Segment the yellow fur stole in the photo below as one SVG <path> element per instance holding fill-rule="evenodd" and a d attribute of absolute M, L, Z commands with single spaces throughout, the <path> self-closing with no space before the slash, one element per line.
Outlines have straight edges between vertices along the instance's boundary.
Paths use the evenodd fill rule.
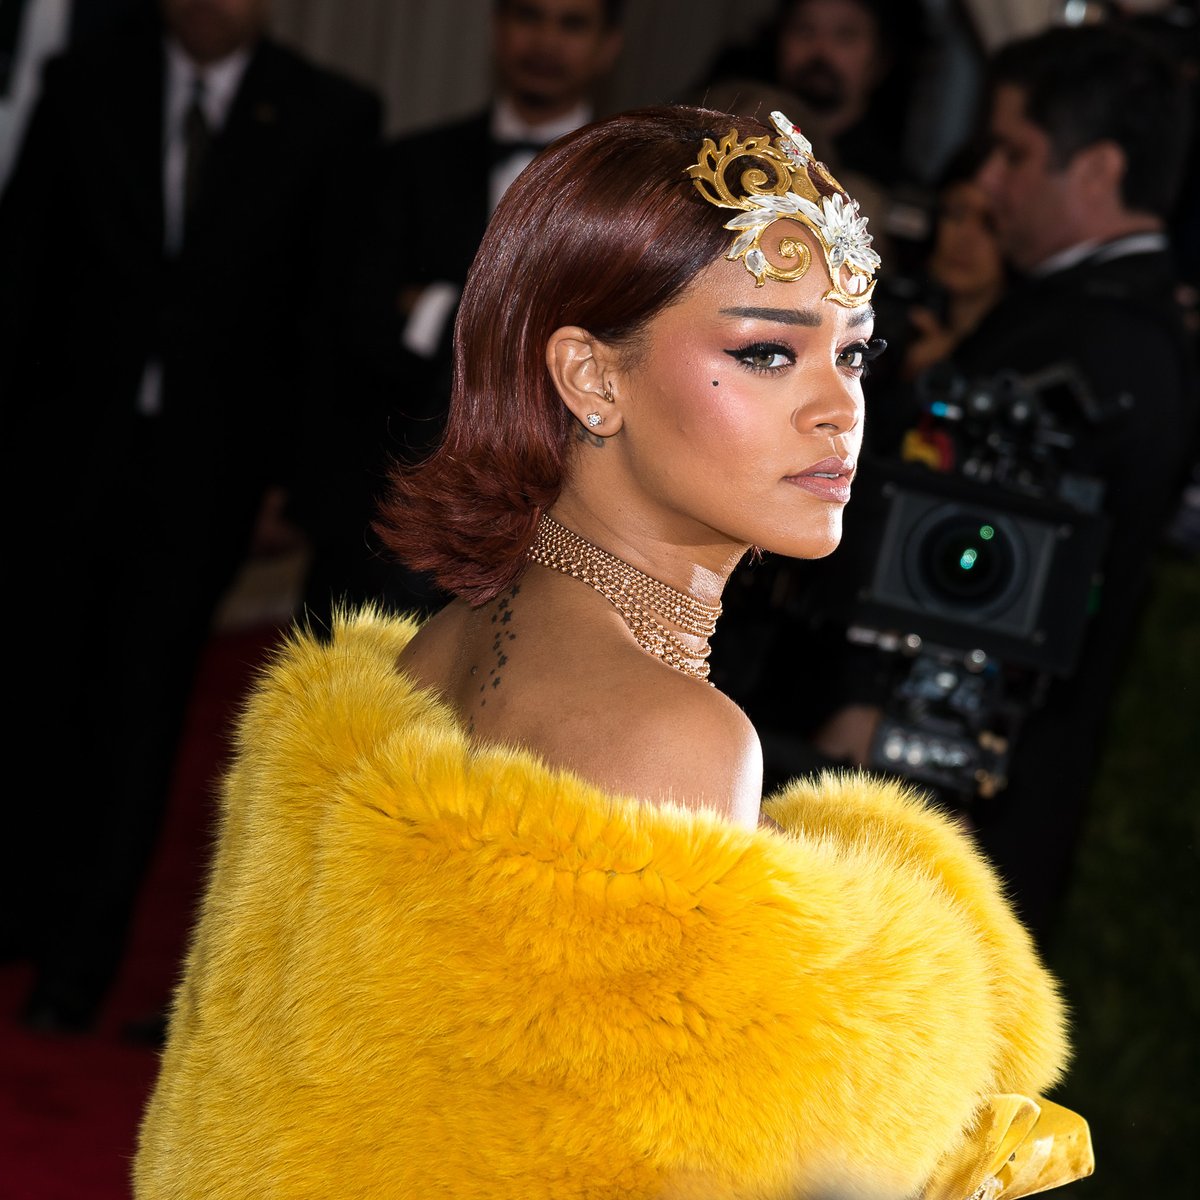
<path fill-rule="evenodd" d="M 786 832 L 736 830 L 714 815 L 648 806 L 606 794 L 522 751 L 472 743 L 448 709 L 395 674 L 395 659 L 414 627 L 366 612 L 342 622 L 328 646 L 298 634 L 267 673 L 240 724 L 237 757 L 224 785 L 220 842 L 174 1010 L 162 1070 L 142 1127 L 134 1181 L 140 1199 L 405 1198 L 916 1196 L 944 1157 L 958 1155 L 990 1092 L 1040 1093 L 1057 1079 L 1066 1058 L 1062 1004 L 986 865 L 951 824 L 899 787 L 855 775 L 790 788 L 769 803 Z"/>

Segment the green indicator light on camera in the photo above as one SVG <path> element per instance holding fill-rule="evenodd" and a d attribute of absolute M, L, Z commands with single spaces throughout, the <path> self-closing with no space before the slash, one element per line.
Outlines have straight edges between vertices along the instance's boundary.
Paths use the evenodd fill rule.
<path fill-rule="evenodd" d="M 959 562 L 960 567 L 965 570 L 970 570 L 976 562 L 979 553 L 973 548 L 969 548 L 963 552 Z"/>
<path fill-rule="evenodd" d="M 980 537 L 984 540 L 991 540 L 995 535 L 994 527 L 990 525 L 982 525 L 979 531 Z"/>

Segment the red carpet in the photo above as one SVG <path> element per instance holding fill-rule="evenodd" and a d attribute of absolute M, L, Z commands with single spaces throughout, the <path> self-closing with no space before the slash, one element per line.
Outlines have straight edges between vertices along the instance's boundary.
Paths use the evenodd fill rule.
<path fill-rule="evenodd" d="M 31 974 L 26 966 L 0 966 L 0 1200 L 125 1200 L 129 1195 L 129 1170 L 139 1119 L 155 1077 L 158 1052 L 122 1042 L 121 1025 L 161 1009 L 177 975 L 211 843 L 214 820 L 214 788 L 227 751 L 231 719 L 258 665 L 280 634 L 276 625 L 219 634 L 211 643 L 202 664 L 160 846 L 144 888 L 124 966 L 95 1034 L 79 1037 L 32 1035 L 15 1021 Z"/>

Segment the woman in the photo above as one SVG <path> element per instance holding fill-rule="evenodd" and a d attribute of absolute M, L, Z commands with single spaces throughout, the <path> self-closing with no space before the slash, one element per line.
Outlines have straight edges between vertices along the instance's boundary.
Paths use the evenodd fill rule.
<path fill-rule="evenodd" d="M 908 313 L 916 334 L 907 346 L 902 374 L 909 382 L 930 365 L 944 361 L 1001 298 L 1010 280 L 995 229 L 990 199 L 974 179 L 987 151 L 971 143 L 952 159 L 940 184 L 933 244 L 928 263 L 929 278 L 942 298 L 941 312 L 917 305 Z"/>
<path fill-rule="evenodd" d="M 138 1196 L 601 1197 L 967 1196 L 1062 1181 L 1062 1150 L 1087 1160 L 1086 1127 L 1029 1098 L 1056 1080 L 1065 1059 L 1062 1004 L 986 868 L 950 825 L 898 790 L 857 777 L 798 786 L 775 798 L 760 829 L 758 741 L 739 711 L 705 682 L 705 653 L 725 577 L 751 546 L 802 556 L 834 549 L 860 438 L 874 258 L 857 212 L 781 117 L 775 130 L 725 115 L 682 107 L 623 114 L 570 135 L 543 153 L 505 196 L 476 259 L 458 318 L 454 404 L 443 446 L 421 469 L 399 477 L 385 526 L 392 545 L 460 598 L 419 627 L 370 612 L 344 618 L 328 646 L 299 634 L 264 680 L 241 725 L 238 757 L 225 785 L 221 839 L 135 1165 Z M 472 169 L 472 147 L 450 146 L 429 177 L 453 187 L 454 169 Z"/>
<path fill-rule="evenodd" d="M 871 422 L 866 448 L 868 456 L 921 461 L 939 471 L 953 466 L 953 442 L 943 423 L 931 418 L 926 408 L 945 385 L 950 358 L 957 346 L 970 335 L 1010 286 L 1010 276 L 994 228 L 991 201 L 974 180 L 990 146 L 971 141 L 953 156 L 936 185 L 936 202 L 929 241 L 909 277 L 887 280 L 878 310 L 890 347 L 885 367 L 874 379 L 873 391 L 878 417 Z"/>

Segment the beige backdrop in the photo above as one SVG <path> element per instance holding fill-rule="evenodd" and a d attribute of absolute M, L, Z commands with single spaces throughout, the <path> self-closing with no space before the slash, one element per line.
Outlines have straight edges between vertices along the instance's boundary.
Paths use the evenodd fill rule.
<path fill-rule="evenodd" d="M 386 100 L 389 133 L 396 133 L 481 108 L 489 93 L 488 65 L 489 21 L 493 0 L 273 0 L 275 32 L 319 60 L 372 84 Z M 600 101 L 606 110 L 679 99 L 701 74 L 720 44 L 746 35 L 774 8 L 775 0 L 626 0 L 626 45 L 619 67 Z M 960 0 L 973 15 L 984 44 L 991 48 L 1014 36 L 1035 31 L 1057 18 L 1066 0 Z M 935 12 L 953 0 L 925 0 Z M 1160 0 L 1140 0 L 1139 7 L 1154 7 Z"/>
<path fill-rule="evenodd" d="M 274 31 L 322 62 L 335 66 L 375 86 L 387 103 L 389 132 L 395 133 L 481 108 L 489 93 L 489 23 L 493 0 L 274 0 Z M 775 0 L 626 0 L 625 52 L 600 102 L 606 111 L 678 99 L 695 81 L 721 43 L 749 32 L 774 6 Z"/>

